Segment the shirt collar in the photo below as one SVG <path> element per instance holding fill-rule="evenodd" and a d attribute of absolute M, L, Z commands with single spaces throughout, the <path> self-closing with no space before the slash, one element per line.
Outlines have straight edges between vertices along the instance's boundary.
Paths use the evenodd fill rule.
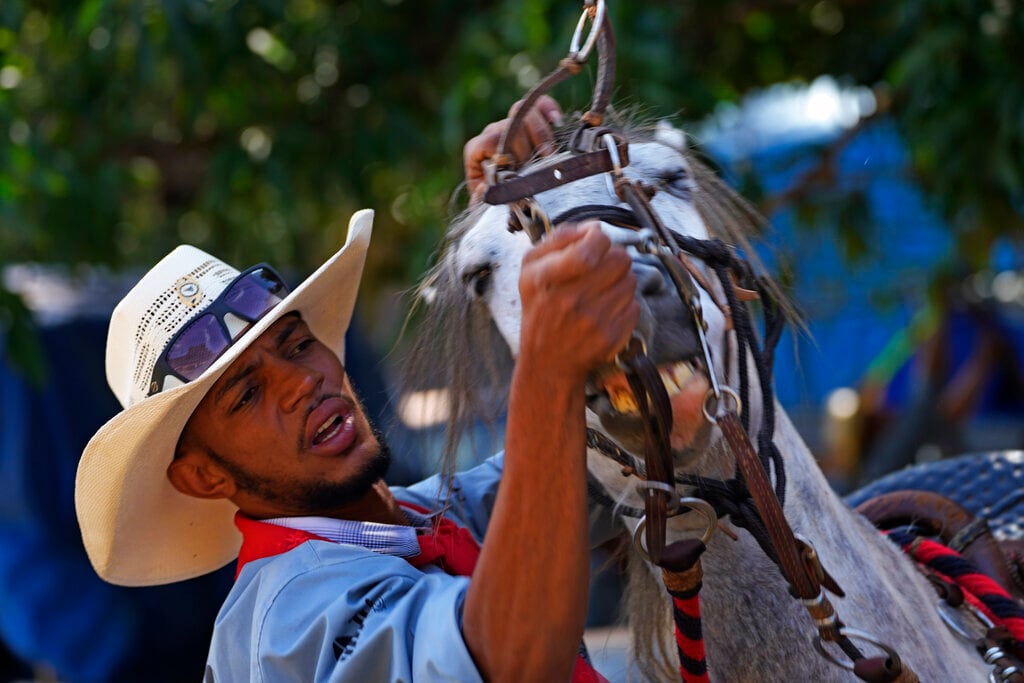
<path fill-rule="evenodd" d="M 430 529 L 431 517 L 403 505 L 402 509 L 413 526 L 396 525 L 313 516 L 273 518 L 260 520 L 265 523 L 277 526 L 305 531 L 336 542 L 359 546 L 378 553 L 406 558 L 418 556 L 421 550 L 416 535 Z"/>

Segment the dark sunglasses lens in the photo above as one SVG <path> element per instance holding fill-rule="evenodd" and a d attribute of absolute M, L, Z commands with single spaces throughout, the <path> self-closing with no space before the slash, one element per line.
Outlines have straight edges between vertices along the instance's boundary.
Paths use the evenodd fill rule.
<path fill-rule="evenodd" d="M 200 376 L 230 344 L 220 323 L 213 314 L 206 314 L 197 319 L 187 327 L 167 351 L 166 359 L 169 366 L 178 374 L 190 381 Z"/>
<path fill-rule="evenodd" d="M 267 271 L 262 269 L 250 273 L 234 283 L 224 297 L 224 302 L 229 309 L 250 321 L 254 321 L 259 318 L 271 308 L 282 300 L 280 295 L 284 292 L 285 287 Z"/>

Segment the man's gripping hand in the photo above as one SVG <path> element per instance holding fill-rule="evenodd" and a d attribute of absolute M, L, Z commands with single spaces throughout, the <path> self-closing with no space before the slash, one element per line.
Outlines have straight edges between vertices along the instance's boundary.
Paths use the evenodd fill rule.
<path fill-rule="evenodd" d="M 505 151 L 513 156 L 518 163 L 522 163 L 537 155 L 549 155 L 555 150 L 553 127 L 560 124 L 562 117 L 561 108 L 552 97 L 545 95 L 540 97 L 524 119 L 523 124 L 515 138 L 508 141 L 508 147 Z M 464 146 L 463 157 L 467 189 L 473 204 L 480 202 L 486 189 L 485 175 L 483 165 L 496 151 L 502 135 L 521 104 L 522 99 L 511 106 L 507 118 L 487 125 L 481 133 L 468 141 Z"/>
<path fill-rule="evenodd" d="M 631 270 L 631 260 L 624 248 L 614 244 L 601 230 L 598 222 L 590 221 L 582 225 L 562 225 L 525 255 L 519 283 L 522 307 L 520 360 L 529 359 L 530 368 L 542 368 L 582 383 L 590 372 L 609 362 L 626 345 L 639 318 L 640 308 L 635 299 L 636 279 Z"/>

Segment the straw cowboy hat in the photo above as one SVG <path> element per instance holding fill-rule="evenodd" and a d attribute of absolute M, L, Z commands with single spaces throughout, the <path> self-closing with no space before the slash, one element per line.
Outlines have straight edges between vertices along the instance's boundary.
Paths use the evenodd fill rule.
<path fill-rule="evenodd" d="M 299 311 L 314 335 L 343 358 L 344 335 L 350 321 L 370 239 L 373 211 L 363 210 L 352 216 L 345 245 L 313 274 L 236 338 L 202 373 L 187 382 L 171 376 L 161 387 L 154 379 L 158 361 L 179 332 L 213 305 L 230 284 L 242 278 L 239 271 L 192 246 L 180 246 L 150 270 L 114 309 L 109 330 L 106 357 L 107 380 L 124 409 L 104 425 L 89 442 L 78 465 L 75 502 L 85 548 L 99 576 L 112 583 L 136 586 L 162 584 L 195 577 L 222 567 L 236 557 L 242 538 L 232 522 L 236 507 L 227 500 L 200 500 L 174 490 L 166 475 L 183 428 L 200 401 L 229 365 L 283 314 Z M 235 317 L 235 330 L 225 323 L 230 337 L 250 323 Z M 263 291 L 268 306 L 279 300 Z"/>

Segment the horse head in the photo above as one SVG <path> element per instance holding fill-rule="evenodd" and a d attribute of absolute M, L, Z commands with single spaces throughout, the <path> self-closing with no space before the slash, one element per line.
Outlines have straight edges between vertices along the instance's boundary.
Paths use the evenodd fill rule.
<path fill-rule="evenodd" d="M 723 476 L 732 470 L 728 459 L 707 458 L 716 439 L 713 427 L 704 415 L 713 373 L 721 385 L 731 384 L 737 362 L 729 357 L 723 289 L 714 270 L 694 259 L 706 346 L 702 341 L 690 302 L 683 299 L 660 258 L 642 247 L 650 232 L 621 226 L 629 206 L 615 195 L 605 174 L 593 175 L 536 195 L 536 200 L 553 223 L 581 216 L 602 219 L 602 228 L 614 242 L 625 245 L 632 258 L 641 316 L 635 335 L 663 381 L 672 407 L 671 451 L 676 470 Z M 452 229 L 434 272 L 426 281 L 436 309 L 447 313 L 448 321 L 435 331 L 447 338 L 480 328 L 458 320 L 459 315 L 491 319 L 513 358 L 518 352 L 520 325 L 518 281 L 522 257 L 532 244 L 526 232 L 509 232 L 509 208 L 501 205 L 481 207 L 469 213 Z M 629 146 L 629 164 L 623 170 L 626 176 L 656 190 L 650 203 L 666 228 L 675 235 L 702 241 L 717 237 L 749 247 L 744 238 L 755 225 L 752 212 L 682 146 L 678 132 L 662 128 Z M 588 424 L 633 456 L 643 458 L 644 432 L 641 416 L 622 369 L 611 363 L 604 371 L 595 374 L 587 384 Z M 591 471 L 617 500 L 623 501 L 634 493 L 621 474 L 621 464 L 591 457 Z M 453 361 L 466 362 L 465 353 L 480 354 L 490 343 L 480 339 L 468 342 L 446 341 L 445 349 L 462 349 Z M 541 159 L 523 169 L 524 173 L 559 163 L 560 155 Z M 759 405 L 759 388 L 754 381 L 748 391 L 750 405 Z"/>

